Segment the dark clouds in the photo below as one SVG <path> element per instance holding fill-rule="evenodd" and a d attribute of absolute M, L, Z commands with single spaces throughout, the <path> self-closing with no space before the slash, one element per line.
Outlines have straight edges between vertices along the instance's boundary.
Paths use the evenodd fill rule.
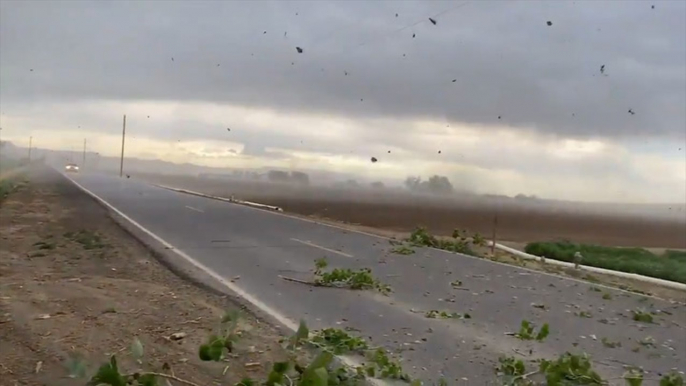
<path fill-rule="evenodd" d="M 447 2 L 144 2 L 2 2 L 0 6 L 0 101 L 5 105 L 46 100 L 147 99 L 225 102 L 287 110 L 326 112 L 354 117 L 429 117 L 454 122 L 510 125 L 566 137 L 604 137 L 665 136 L 683 139 L 686 135 L 686 2 L 662 2 L 654 9 L 642 2 L 472 2 L 435 17 L 436 13 L 463 3 Z M 265 144 L 248 144 L 249 152 L 264 153 Z M 379 127 L 377 135 L 394 135 L 392 128 Z M 434 26 L 427 19 L 432 16 L 439 22 Z M 304 53 L 298 55 L 295 46 L 304 47 Z M 598 69 L 604 64 L 606 77 Z"/>

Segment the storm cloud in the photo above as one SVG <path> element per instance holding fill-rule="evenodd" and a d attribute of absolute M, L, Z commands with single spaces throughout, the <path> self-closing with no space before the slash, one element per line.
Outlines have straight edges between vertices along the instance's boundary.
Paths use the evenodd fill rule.
<path fill-rule="evenodd" d="M 444 120 L 448 124 L 506 125 L 523 131 L 565 138 L 607 138 L 615 140 L 648 137 L 683 140 L 686 136 L 686 3 L 682 2 L 638 2 L 560 2 L 502 1 L 474 2 L 144 2 L 64 1 L 36 2 L 3 1 L 0 5 L 0 101 L 3 112 L 8 112 L 16 105 L 41 101 L 134 100 L 198 101 L 371 119 L 400 118 Z M 397 134 L 393 127 L 375 127 L 374 138 Z M 248 144 L 250 152 L 263 154 L 268 145 Z"/>

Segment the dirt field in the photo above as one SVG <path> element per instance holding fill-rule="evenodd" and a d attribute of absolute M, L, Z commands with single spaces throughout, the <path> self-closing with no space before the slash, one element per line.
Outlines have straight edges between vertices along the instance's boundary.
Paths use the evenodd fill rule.
<path fill-rule="evenodd" d="M 110 354 L 117 354 L 121 367 L 133 371 L 140 367 L 127 355 L 134 337 L 140 338 L 145 350 L 143 369 L 160 372 L 166 362 L 176 376 L 204 385 L 233 384 L 246 376 L 263 379 L 268 363 L 283 358 L 278 331 L 244 313 L 239 326 L 241 337 L 229 362 L 209 364 L 198 359 L 198 346 L 217 326 L 219 318 L 227 311 L 238 307 L 225 298 L 202 290 L 177 277 L 165 268 L 142 246 L 110 219 L 102 208 L 57 174 L 44 169 L 29 173 L 30 182 L 23 184 L 0 205 L 0 386 L 30 385 L 72 385 L 86 382 L 68 378 L 65 362 L 73 354 L 84 356 L 94 371 Z M 91 232 L 88 241 L 73 236 L 84 230 Z M 185 337 L 175 341 L 169 337 L 175 333 L 185 333 Z"/>
<path fill-rule="evenodd" d="M 432 199 L 406 194 L 398 190 L 384 189 L 375 191 L 370 189 L 341 191 L 327 188 L 296 188 L 292 186 L 234 180 L 221 180 L 193 177 L 150 175 L 133 176 L 158 183 L 227 197 L 233 195 L 238 198 L 282 207 L 285 211 L 294 213 L 396 232 L 407 232 L 419 225 L 427 226 L 432 233 L 440 235 L 450 235 L 455 228 L 481 233 L 490 239 L 494 225 L 494 218 L 497 212 L 497 240 L 502 241 L 519 242 L 569 240 L 576 242 L 613 246 L 629 246 L 686 249 L 686 213 L 680 208 L 658 208 L 655 213 L 645 209 L 623 212 L 615 206 L 600 213 L 597 205 L 582 205 L 524 202 L 516 202 L 512 199 L 490 198 L 473 196 L 449 199 Z"/>

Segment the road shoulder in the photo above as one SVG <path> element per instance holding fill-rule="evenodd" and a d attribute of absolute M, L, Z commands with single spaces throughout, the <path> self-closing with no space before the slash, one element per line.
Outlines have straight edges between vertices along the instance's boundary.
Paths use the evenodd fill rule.
<path fill-rule="evenodd" d="M 219 380 L 233 384 L 245 377 L 263 378 L 270 362 L 283 359 L 285 354 L 278 343 L 281 335 L 276 328 L 244 312 L 239 324 L 240 340 L 230 358 L 232 364 L 201 362 L 196 351 L 205 338 L 216 329 L 218 319 L 228 310 L 241 308 L 232 299 L 193 285 L 171 272 L 142 244 L 131 236 L 108 216 L 107 211 L 56 172 L 42 169 L 29 173 L 28 183 L 21 186 L 7 198 L 0 210 L 0 339 L 0 378 L 12 385 L 73 384 L 64 365 L 70 356 L 81 355 L 94 368 L 106 360 L 108 354 L 117 354 L 125 366 L 138 366 L 127 355 L 133 338 L 138 338 L 145 348 L 145 367 L 158 372 L 166 362 L 179 377 L 203 384 Z M 178 340 L 171 338 L 176 332 L 186 336 Z"/>

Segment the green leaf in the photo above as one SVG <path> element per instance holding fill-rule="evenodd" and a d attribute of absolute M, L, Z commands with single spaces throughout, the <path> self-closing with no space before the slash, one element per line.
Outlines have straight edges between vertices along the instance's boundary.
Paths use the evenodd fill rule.
<path fill-rule="evenodd" d="M 104 364 L 99 368 L 97 373 L 93 377 L 87 385 L 90 386 L 106 385 L 115 386 L 126 386 L 126 381 L 119 372 L 115 356 L 110 357 L 110 362 Z"/>
<path fill-rule="evenodd" d="M 137 337 L 135 338 L 134 338 L 130 348 L 133 358 L 139 361 L 141 360 L 144 354 L 144 348 L 142 343 Z"/>
<path fill-rule="evenodd" d="M 327 386 L 328 382 L 328 373 L 327 369 L 323 367 L 320 367 L 315 370 L 314 369 L 313 377 L 313 381 L 312 386 Z"/>
<path fill-rule="evenodd" d="M 623 377 L 625 381 L 628 386 L 641 386 L 643 382 L 643 375 L 640 371 L 640 370 L 633 369 L 626 372 L 623 376 Z"/>
<path fill-rule="evenodd" d="M 199 358 L 203 361 L 212 361 L 212 357 L 210 353 L 210 345 L 208 344 L 204 344 L 200 346 L 199 351 Z"/>
<path fill-rule="evenodd" d="M 659 386 L 684 386 L 685 384 L 684 379 L 682 375 L 674 371 L 673 371 L 668 374 L 664 375 L 660 380 Z"/>
<path fill-rule="evenodd" d="M 535 339 L 538 341 L 543 341 L 549 334 L 549 327 L 548 323 L 544 323 L 537 335 Z"/>
<path fill-rule="evenodd" d="M 211 361 L 218 362 L 222 360 L 226 342 L 224 340 L 217 338 L 210 343 L 208 353 Z"/>
<path fill-rule="evenodd" d="M 327 351 L 323 351 L 312 361 L 305 371 L 306 372 L 319 368 L 325 368 L 329 366 L 333 360 L 333 354 Z"/>

